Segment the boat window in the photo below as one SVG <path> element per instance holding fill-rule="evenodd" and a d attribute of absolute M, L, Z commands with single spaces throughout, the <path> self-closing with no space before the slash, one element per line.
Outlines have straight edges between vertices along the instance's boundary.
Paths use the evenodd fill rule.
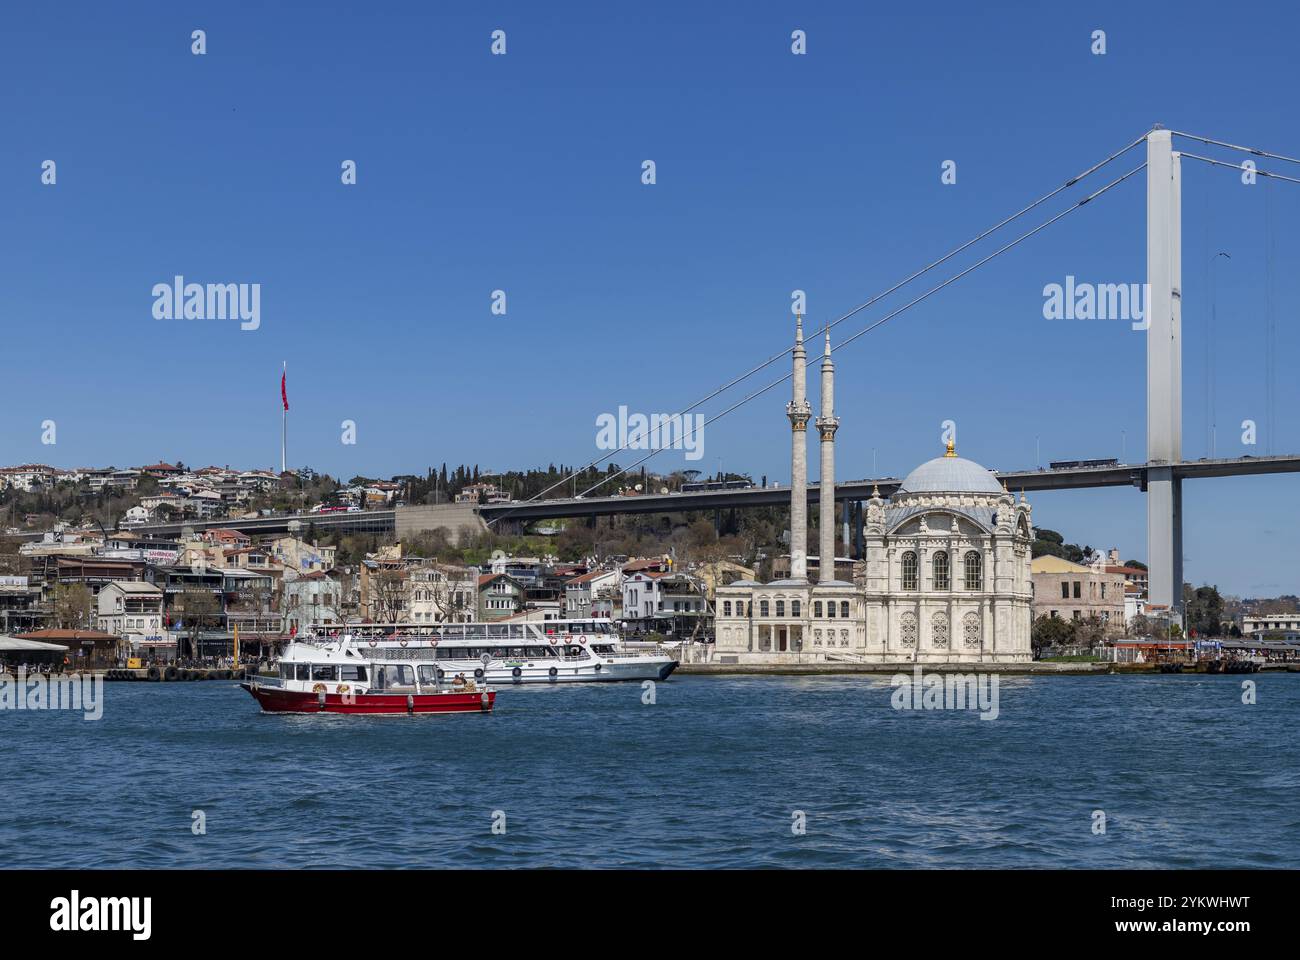
<path fill-rule="evenodd" d="M 387 689 L 398 686 L 410 686 L 414 684 L 414 674 L 412 666 L 404 664 L 384 664 L 376 666 L 375 679 L 375 685 L 377 689 Z"/>
<path fill-rule="evenodd" d="M 294 665 L 290 663 L 280 663 L 278 672 L 281 679 L 293 679 L 294 675 Z"/>
<path fill-rule="evenodd" d="M 366 681 L 366 667 L 362 665 L 353 665 L 350 664 L 341 666 L 341 679 L 345 681 Z"/>
<path fill-rule="evenodd" d="M 436 667 L 432 665 L 420 665 L 418 669 L 419 680 L 422 685 L 437 685 Z"/>
<path fill-rule="evenodd" d="M 296 664 L 296 679 L 301 680 L 308 680 L 310 672 L 310 664 Z"/>
<path fill-rule="evenodd" d="M 333 681 L 337 680 L 338 669 L 336 665 L 313 665 L 311 679 L 319 681 Z"/>

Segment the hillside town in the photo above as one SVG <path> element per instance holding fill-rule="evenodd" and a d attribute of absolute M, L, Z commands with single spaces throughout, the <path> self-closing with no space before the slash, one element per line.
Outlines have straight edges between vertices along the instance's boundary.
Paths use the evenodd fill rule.
<path fill-rule="evenodd" d="M 687 513 L 651 520 L 634 517 L 541 524 L 516 536 L 434 530 L 398 538 L 392 534 L 344 535 L 316 528 L 312 516 L 390 508 L 408 503 L 503 503 L 513 499 L 509 486 L 531 495 L 565 467 L 490 479 L 476 468 L 430 469 L 426 475 L 339 482 L 308 469 L 282 472 L 161 462 L 137 467 L 63 470 L 34 463 L 0 469 L 0 635 L 68 650 L 67 658 L 86 665 L 126 662 L 201 662 L 228 657 L 269 658 L 300 632 L 359 624 L 399 624 L 416 627 L 448 623 L 576 619 L 613 621 L 626 637 L 706 646 L 714 641 L 717 588 L 789 575 L 788 517 L 782 510 L 755 510 L 716 518 Z M 1294 596 L 1266 600 L 1222 598 L 1213 587 L 1187 588 L 1187 617 L 1182 626 L 1165 623 L 1161 610 L 1147 605 L 1146 566 L 1112 551 L 1078 547 L 1049 529 L 1037 529 L 1032 546 L 1033 634 L 1036 655 L 1108 648 L 1107 658 L 1135 659 L 1154 644 L 1190 644 L 1198 637 L 1300 639 L 1300 611 Z M 298 516 L 287 532 L 260 536 L 233 528 L 239 521 L 282 514 Z M 696 478 L 675 475 L 642 479 L 667 490 Z M 164 537 L 147 526 L 179 522 L 179 534 Z M 837 568 L 861 577 L 851 558 L 836 557 Z"/>

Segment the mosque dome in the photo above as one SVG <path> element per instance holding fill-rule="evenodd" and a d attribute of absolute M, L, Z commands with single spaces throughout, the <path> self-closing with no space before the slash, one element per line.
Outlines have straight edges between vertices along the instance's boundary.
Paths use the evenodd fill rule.
<path fill-rule="evenodd" d="M 902 482 L 898 494 L 919 494 L 950 493 L 955 494 L 972 493 L 997 495 L 1003 493 L 1003 488 L 992 472 L 975 462 L 957 456 L 950 441 L 945 455 L 924 463 L 912 470 Z"/>

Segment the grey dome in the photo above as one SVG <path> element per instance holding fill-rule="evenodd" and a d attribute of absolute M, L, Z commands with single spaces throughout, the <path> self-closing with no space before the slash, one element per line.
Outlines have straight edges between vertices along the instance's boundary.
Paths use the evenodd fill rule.
<path fill-rule="evenodd" d="M 990 471 L 971 460 L 953 456 L 941 456 L 919 466 L 909 473 L 900 486 L 898 493 L 966 493 L 999 494 L 1003 492 L 1001 484 Z"/>

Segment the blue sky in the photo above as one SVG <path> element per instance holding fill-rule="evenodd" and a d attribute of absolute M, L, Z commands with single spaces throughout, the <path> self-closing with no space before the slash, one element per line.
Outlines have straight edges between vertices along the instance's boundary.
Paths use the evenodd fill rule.
<path fill-rule="evenodd" d="M 498 468 L 593 460 L 599 413 L 676 410 L 789 343 L 791 290 L 807 290 L 810 328 L 827 322 L 1129 142 L 1156 124 L 1298 156 L 1293 7 L 1244 12 L 1221 4 L 934 4 L 909 13 L 859 3 L 96 4 L 10 7 L 0 23 L 0 91 L 7 123 L 1 147 L 0 303 L 6 388 L 0 410 L 0 461 L 102 466 L 175 459 L 269 467 L 279 462 L 279 365 L 289 361 L 290 461 L 344 475 L 419 471 L 444 461 Z M 1055 458 L 1141 456 L 1145 443 L 1145 340 L 1124 321 L 1044 321 L 1042 287 L 1070 275 L 1101 284 L 1145 279 L 1145 185 L 1138 176 L 838 355 L 839 475 L 900 474 L 938 452 L 941 421 L 957 421 L 959 452 L 992 467 L 1019 468 Z M 1219 455 L 1299 451 L 1295 256 L 1300 245 L 1300 186 L 1243 187 L 1233 173 L 1187 162 L 1184 179 L 1185 457 L 1207 454 L 1205 390 L 1212 367 Z M 1295 476 L 1188 483 L 1185 496 L 1188 579 L 1249 595 L 1297 591 Z M 733 469 L 788 480 L 784 386 L 708 428 L 701 462 L 666 451 L 652 465 Z M 1039 494 L 1034 518 L 1078 541 L 1145 556 L 1145 501 L 1135 490 Z M 261 283 L 261 329 L 215 320 L 154 320 L 151 288 L 180 274 L 193 281 Z M 1277 387 L 1274 423 L 1265 411 L 1266 217 L 1272 204 Z M 887 312 L 885 304 L 840 325 L 837 340 Z M 1259 421 L 1261 444 L 1242 447 L 1239 424 Z M 1027 227 L 1081 195 L 1073 191 L 1024 221 Z M 1217 271 L 1216 327 L 1210 339 L 1210 269 Z M 207 55 L 190 54 L 192 29 L 207 31 Z M 506 30 L 507 55 L 489 54 L 492 30 Z M 807 31 L 807 55 L 791 55 L 791 30 Z M 358 184 L 340 184 L 342 161 L 357 161 Z M 506 316 L 489 312 L 493 289 L 507 291 Z M 340 444 L 342 420 L 357 422 L 357 445 Z M 40 444 L 44 419 L 58 423 L 57 445 Z M 57 161 L 57 185 L 40 184 L 44 160 Z M 1090 53 L 1092 30 L 1106 31 L 1107 54 Z M 957 184 L 940 183 L 942 161 L 956 161 Z M 657 184 L 640 183 L 645 159 L 657 164 Z M 1142 161 L 1137 150 L 1110 167 L 1117 174 Z"/>

